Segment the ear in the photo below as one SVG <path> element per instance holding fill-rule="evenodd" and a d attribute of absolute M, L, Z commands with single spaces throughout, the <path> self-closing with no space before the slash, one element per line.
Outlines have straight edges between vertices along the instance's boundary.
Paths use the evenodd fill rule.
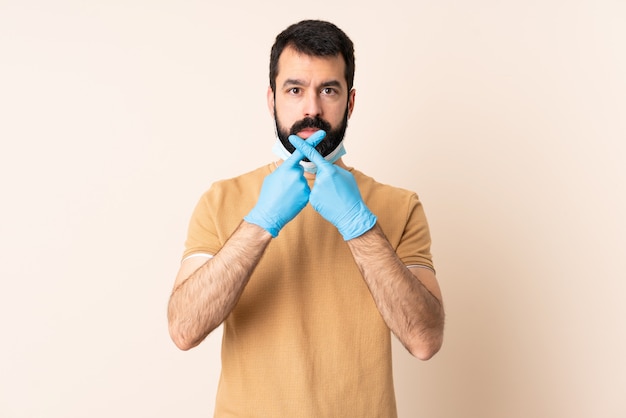
<path fill-rule="evenodd" d="M 271 87 L 272 86 L 268 86 L 267 93 L 267 104 L 270 115 L 274 120 L 275 118 L 274 110 L 275 104 L 274 93 Z"/>
<path fill-rule="evenodd" d="M 349 92 L 348 103 L 348 118 L 350 118 L 352 113 L 354 109 L 355 101 L 356 90 L 354 88 Z"/>

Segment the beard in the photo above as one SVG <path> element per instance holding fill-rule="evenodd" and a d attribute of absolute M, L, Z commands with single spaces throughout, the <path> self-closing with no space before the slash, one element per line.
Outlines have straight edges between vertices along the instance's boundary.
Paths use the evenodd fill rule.
<path fill-rule="evenodd" d="M 315 148 L 324 158 L 331 153 L 340 145 L 344 138 L 348 120 L 348 110 L 347 106 L 343 118 L 337 129 L 332 129 L 330 123 L 319 117 L 312 118 L 308 117 L 298 121 L 293 124 L 290 129 L 284 128 L 279 121 L 277 116 L 275 117 L 276 129 L 278 137 L 285 149 L 290 153 L 294 153 L 295 147 L 289 141 L 288 136 L 295 135 L 302 130 L 308 128 L 317 128 L 326 132 L 326 136 Z M 275 106 L 274 108 L 274 114 L 277 115 Z M 306 157 L 303 161 L 310 161 Z"/>

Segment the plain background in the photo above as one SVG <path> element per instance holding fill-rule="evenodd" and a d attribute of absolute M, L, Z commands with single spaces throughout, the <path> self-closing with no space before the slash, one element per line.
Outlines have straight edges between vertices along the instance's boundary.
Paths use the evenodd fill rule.
<path fill-rule="evenodd" d="M 303 18 L 325 18 L 341 26 L 355 42 L 357 58 L 357 105 L 348 129 L 346 162 L 385 182 L 417 191 L 424 203 L 433 236 L 433 251 L 447 310 L 446 338 L 442 351 L 428 363 L 413 359 L 396 343 L 394 350 L 396 388 L 400 417 L 459 418 L 616 418 L 626 416 L 626 303 L 626 200 L 626 4 L 621 0 L 553 1 L 386 1 L 370 5 L 361 1 L 298 3 L 283 1 L 164 1 L 0 0 L 0 333 L 0 416 L 8 418 L 211 417 L 219 369 L 219 330 L 193 351 L 179 352 L 168 337 L 165 308 L 181 255 L 189 215 L 201 194 L 215 180 L 232 176 L 272 161 L 273 127 L 265 104 L 269 50 L 277 32 Z"/>

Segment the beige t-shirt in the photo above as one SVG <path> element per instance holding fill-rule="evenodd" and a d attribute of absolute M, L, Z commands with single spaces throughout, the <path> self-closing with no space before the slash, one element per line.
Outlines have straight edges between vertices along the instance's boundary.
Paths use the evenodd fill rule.
<path fill-rule="evenodd" d="M 397 416 L 392 376 L 390 332 L 379 313 L 345 242 L 335 227 L 308 206 L 282 229 L 277 238 L 272 240 L 254 272 L 237 305 L 224 323 L 222 350 L 222 368 L 215 410 L 215 417 L 360 417 L 393 417 Z M 257 201 L 263 179 L 276 168 L 272 163 L 239 177 L 214 183 L 200 200 L 191 219 L 184 257 L 197 253 L 216 254 Z M 378 218 L 378 222 L 400 259 L 407 265 L 420 265 L 432 268 L 429 230 L 422 207 L 415 193 L 379 183 L 359 171 L 351 169 L 366 204 Z"/>

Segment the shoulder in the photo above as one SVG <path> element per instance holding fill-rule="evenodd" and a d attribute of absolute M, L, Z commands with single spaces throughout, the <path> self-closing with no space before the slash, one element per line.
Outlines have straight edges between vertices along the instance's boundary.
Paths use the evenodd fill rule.
<path fill-rule="evenodd" d="M 354 168 L 349 168 L 349 171 L 352 173 L 356 180 L 364 200 L 373 199 L 383 199 L 387 201 L 399 202 L 406 201 L 419 201 L 418 197 L 416 192 L 407 189 L 384 183 L 378 181 L 372 177 Z"/>
<path fill-rule="evenodd" d="M 273 165 L 267 165 L 232 178 L 215 181 L 201 196 L 194 209 L 190 222 L 187 248 L 196 251 L 214 254 L 232 233 L 240 222 L 243 217 L 254 205 L 258 196 L 264 177 L 271 172 Z"/>
<path fill-rule="evenodd" d="M 238 214 L 240 210 L 249 210 L 255 202 L 258 197 L 259 192 L 264 179 L 273 170 L 274 164 L 268 164 L 232 178 L 218 180 L 212 183 L 208 189 L 204 191 L 197 204 L 196 211 L 211 212 L 218 212 L 231 211 Z"/>
<path fill-rule="evenodd" d="M 214 182 L 211 186 L 208 191 L 215 189 L 245 188 L 246 187 L 255 186 L 262 182 L 266 176 L 272 172 L 274 168 L 274 164 L 272 163 L 257 168 L 253 170 L 231 178 L 223 179 Z"/>
<path fill-rule="evenodd" d="M 380 225 L 392 246 L 396 249 L 404 242 L 409 242 L 414 248 L 415 244 L 420 248 L 429 244 L 428 225 L 423 207 L 416 192 L 403 188 L 379 182 L 373 178 L 355 169 L 350 169 L 356 180 L 363 199 L 368 208 L 377 216 Z M 418 250 L 411 248 L 410 254 Z"/>
<path fill-rule="evenodd" d="M 203 194 L 203 199 L 212 198 L 218 198 L 226 196 L 253 193 L 255 190 L 258 191 L 265 177 L 272 172 L 274 168 L 274 164 L 268 164 L 231 178 L 221 179 L 213 182 L 207 190 Z"/>

